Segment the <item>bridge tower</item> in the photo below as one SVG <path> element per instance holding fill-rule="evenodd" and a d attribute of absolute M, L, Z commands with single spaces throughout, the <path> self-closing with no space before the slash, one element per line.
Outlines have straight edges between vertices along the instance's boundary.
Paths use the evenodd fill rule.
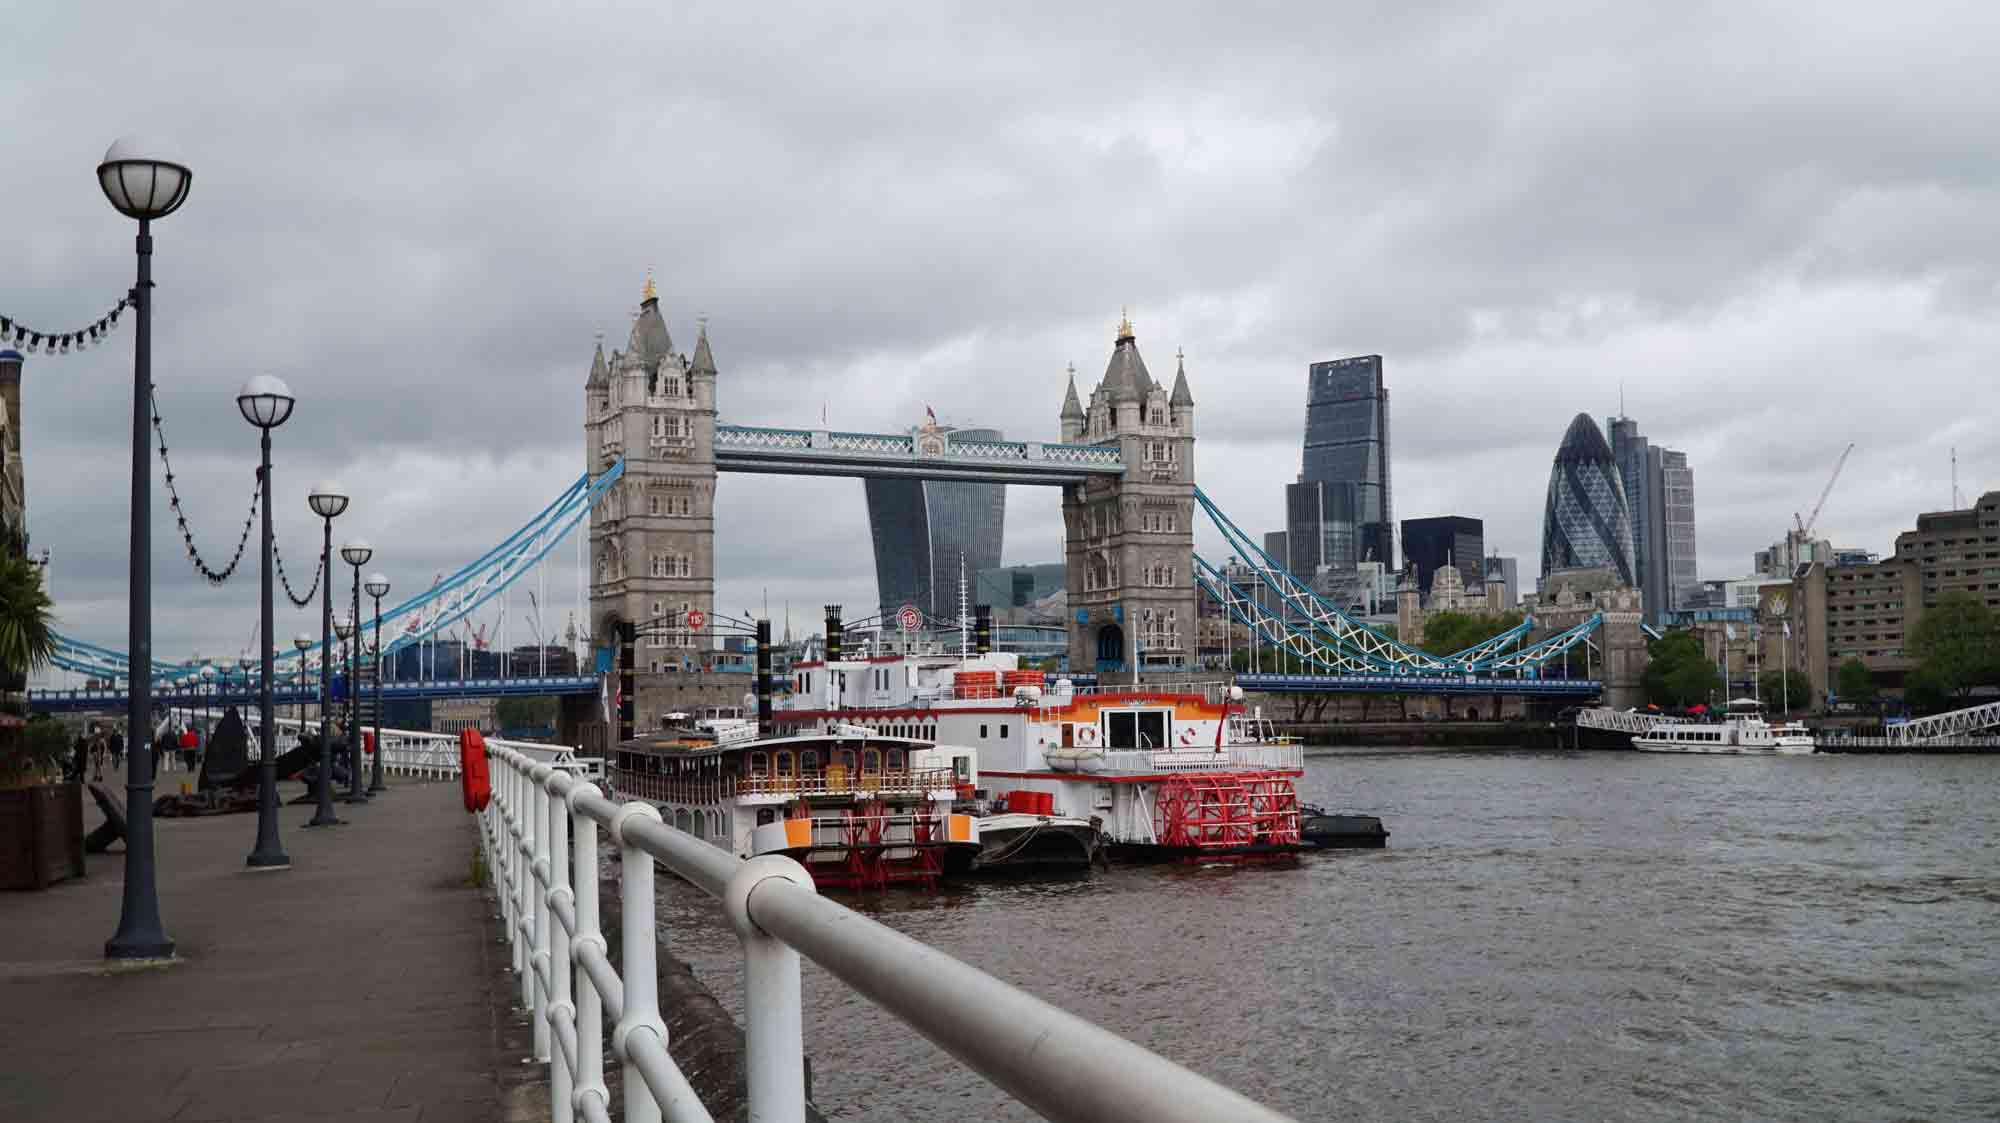
<path fill-rule="evenodd" d="M 1152 379 L 1139 352 L 1131 322 L 1122 318 L 1105 375 L 1089 395 L 1087 408 L 1079 400 L 1072 368 L 1060 419 L 1064 442 L 1119 445 L 1126 469 L 1124 475 L 1064 486 L 1070 668 L 1112 672 L 1193 665 L 1198 631 L 1193 569 L 1194 465 L 1194 402 L 1180 357 L 1171 392 Z"/>
<path fill-rule="evenodd" d="M 713 515 L 717 474 L 714 453 L 717 371 L 704 324 L 700 326 L 692 358 L 676 352 L 659 307 L 655 284 L 648 278 L 626 348 L 606 356 L 600 338 L 586 384 L 585 439 L 589 472 L 600 473 L 623 456 L 625 475 L 592 511 L 590 531 L 590 597 L 593 644 L 624 652 L 618 625 L 636 625 L 640 633 L 630 644 L 630 673 L 621 685 L 638 728 L 656 727 L 663 676 L 700 668 L 710 633 L 685 627 L 690 610 L 712 616 L 714 598 Z"/>

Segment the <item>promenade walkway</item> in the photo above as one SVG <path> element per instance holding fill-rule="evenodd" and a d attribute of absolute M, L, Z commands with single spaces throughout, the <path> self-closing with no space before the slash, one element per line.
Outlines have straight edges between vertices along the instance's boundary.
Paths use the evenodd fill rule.
<path fill-rule="evenodd" d="M 0 1119 L 15 1123 L 269 1121 L 335 1117 L 365 1123 L 502 1119 L 505 1075 L 519 1080 L 521 1052 L 506 1014 L 505 957 L 486 899 L 468 883 L 478 836 L 454 785 L 405 781 L 366 806 L 337 805 L 347 826 L 301 830 L 311 807 L 282 807 L 283 841 L 295 865 L 289 871 L 246 873 L 243 859 L 254 842 L 254 815 L 157 820 L 161 913 L 180 957 L 172 966 L 109 968 L 101 947 L 117 926 L 122 888 L 123 850 L 89 857 L 88 876 L 38 893 L 0 893 Z M 174 791 L 185 773 L 164 773 L 159 790 Z"/>

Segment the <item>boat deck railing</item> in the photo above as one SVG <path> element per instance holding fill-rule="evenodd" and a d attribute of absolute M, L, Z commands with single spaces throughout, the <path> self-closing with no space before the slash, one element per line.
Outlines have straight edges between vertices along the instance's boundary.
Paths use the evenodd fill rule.
<path fill-rule="evenodd" d="M 619 795 L 661 802 L 691 804 L 716 804 L 739 797 L 773 797 L 902 794 L 918 795 L 955 789 L 955 774 L 949 769 L 896 770 L 843 774 L 830 770 L 826 773 L 795 776 L 756 774 L 747 776 L 681 775 L 614 768 L 609 771 L 610 782 Z"/>
<path fill-rule="evenodd" d="M 711 1115 L 669 1053 L 657 986 L 656 862 L 717 900 L 741 943 L 744 962 L 746 1066 L 750 1118 L 773 1123 L 804 1123 L 806 1110 L 801 954 L 1028 1107 L 1051 1120 L 1175 1123 L 1227 1120 L 1255 1123 L 1285 1118 L 1225 1087 L 911 938 L 818 895 L 804 866 L 778 855 L 742 860 L 667 824 L 649 802 L 616 803 L 565 770 L 489 742 L 494 798 L 479 820 L 488 867 L 493 870 L 523 1007 L 532 1012 L 534 1059 L 549 1066 L 552 1120 L 610 1123 L 603 1031 L 609 1018 L 626 1120 L 712 1121 Z M 621 955 L 613 964 L 600 924 L 600 838 L 620 857 Z"/>
<path fill-rule="evenodd" d="M 1104 753 L 1106 767 L 1119 772 L 1222 771 L 1250 768 L 1301 770 L 1304 765 L 1304 746 L 1300 744 L 1271 744 L 1267 745 L 1227 745 L 1221 751 L 1199 747 L 1170 750 L 1115 750 Z"/>

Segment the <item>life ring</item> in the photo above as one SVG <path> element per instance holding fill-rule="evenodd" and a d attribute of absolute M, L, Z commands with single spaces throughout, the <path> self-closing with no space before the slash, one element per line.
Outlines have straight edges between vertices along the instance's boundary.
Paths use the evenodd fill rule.
<path fill-rule="evenodd" d="M 491 800 L 491 786 L 485 741 L 477 729 L 468 728 L 461 731 L 460 738 L 462 792 L 466 811 L 470 813 L 482 812 Z"/>
<path fill-rule="evenodd" d="M 1100 735 L 1098 728 L 1094 725 L 1079 725 L 1076 730 L 1076 741 L 1080 746 L 1093 747 L 1099 743 Z"/>
<path fill-rule="evenodd" d="M 1179 739 L 1183 746 L 1193 746 L 1198 739 L 1198 731 L 1192 725 L 1182 726 Z"/>

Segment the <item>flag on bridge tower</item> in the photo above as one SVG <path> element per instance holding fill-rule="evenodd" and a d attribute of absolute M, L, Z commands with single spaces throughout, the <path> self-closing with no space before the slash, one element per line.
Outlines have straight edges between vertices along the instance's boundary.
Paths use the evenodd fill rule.
<path fill-rule="evenodd" d="M 934 426 L 938 424 L 938 419 L 931 406 L 927 403 L 925 407 L 928 421 L 930 425 Z"/>

